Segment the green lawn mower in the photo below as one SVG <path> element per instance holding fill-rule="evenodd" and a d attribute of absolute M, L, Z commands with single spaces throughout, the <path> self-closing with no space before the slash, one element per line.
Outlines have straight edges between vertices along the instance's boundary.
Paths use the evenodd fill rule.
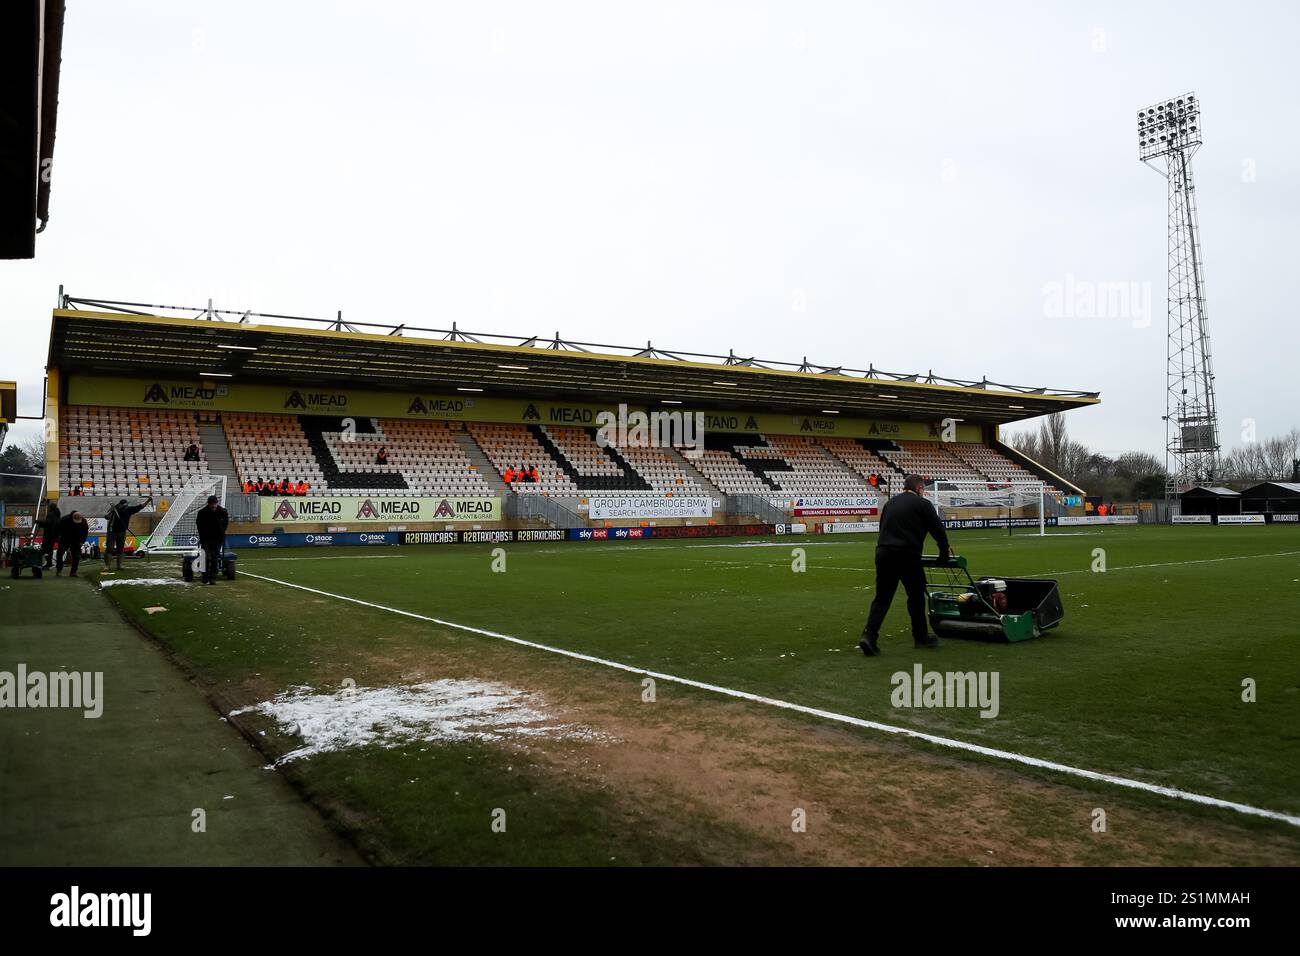
<path fill-rule="evenodd" d="M 1059 624 L 1064 614 L 1056 581 L 1047 579 L 984 577 L 975 580 L 970 573 L 965 556 L 941 559 L 936 556 L 922 556 L 922 563 L 927 579 L 929 623 L 938 636 L 1010 642 L 1017 642 L 1036 637 Z"/>
<path fill-rule="evenodd" d="M 196 575 L 202 576 L 205 570 L 206 555 L 201 548 L 183 553 L 182 558 L 182 579 L 187 582 L 193 582 Z M 218 565 L 215 573 L 229 580 L 236 579 L 237 555 L 223 547 L 218 553 Z"/>
<path fill-rule="evenodd" d="M 4 562 L 10 567 L 10 576 L 15 579 L 19 578 L 24 569 L 30 569 L 33 578 L 42 578 L 44 558 L 41 547 L 32 543 L 22 544 L 18 535 L 10 529 L 5 529 L 3 548 Z"/>

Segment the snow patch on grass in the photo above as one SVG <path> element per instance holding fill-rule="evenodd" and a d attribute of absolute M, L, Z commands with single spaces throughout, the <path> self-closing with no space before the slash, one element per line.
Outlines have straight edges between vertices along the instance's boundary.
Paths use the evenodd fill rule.
<path fill-rule="evenodd" d="M 149 586 L 181 585 L 186 583 L 183 579 L 179 578 L 119 578 L 100 580 L 99 584 L 101 588 L 126 585 Z"/>
<path fill-rule="evenodd" d="M 296 687 L 256 705 L 231 712 L 230 717 L 255 711 L 274 719 L 282 731 L 300 736 L 305 744 L 275 761 L 279 764 L 323 753 L 374 745 L 391 748 L 414 742 L 497 741 L 543 737 L 554 739 L 586 740 L 603 739 L 601 735 L 589 728 L 558 722 L 539 697 L 503 684 L 474 680 L 445 679 L 414 684 L 371 688 L 342 689 L 331 693 L 317 693 L 308 687 Z"/>

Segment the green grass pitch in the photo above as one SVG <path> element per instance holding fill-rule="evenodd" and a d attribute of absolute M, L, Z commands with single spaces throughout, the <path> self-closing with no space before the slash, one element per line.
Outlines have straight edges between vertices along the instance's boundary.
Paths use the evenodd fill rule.
<path fill-rule="evenodd" d="M 254 574 L 695 680 L 1287 813 L 1300 811 L 1300 529 L 1273 527 L 1107 527 L 1037 536 L 983 531 L 957 532 L 952 540 L 975 574 L 1057 578 L 1066 614 L 1058 629 L 1019 645 L 946 639 L 936 653 L 912 649 L 901 589 L 885 624 L 881 659 L 864 659 L 855 646 L 872 594 L 873 536 L 504 545 L 505 572 L 495 571 L 492 545 L 240 552 L 241 577 L 213 588 L 113 587 L 110 593 L 201 679 L 246 703 L 248 695 L 301 685 L 334 686 L 339 661 L 412 655 L 451 642 L 468 660 L 502 641 L 445 629 L 252 578 Z M 998 671 L 1001 696 L 997 718 L 982 719 L 975 709 L 903 709 L 891 704 L 891 675 L 918 662 L 935 671 Z M 330 755 L 331 779 L 353 801 L 388 801 L 389 840 L 421 840 L 391 794 L 361 793 L 345 755 Z M 127 573 L 175 574 L 174 559 L 154 558 Z M 655 862 L 690 859 L 687 839 L 670 859 L 625 848 L 632 858 Z M 598 665 L 565 663 L 601 680 L 628 679 Z M 140 609 L 161 600 L 170 613 L 149 617 Z M 794 549 L 804 549 L 807 570 L 796 571 Z M 1255 702 L 1242 700 L 1246 680 L 1255 682 Z M 564 862 L 595 862 L 577 851 Z M 391 762 L 397 755 L 355 757 Z"/>

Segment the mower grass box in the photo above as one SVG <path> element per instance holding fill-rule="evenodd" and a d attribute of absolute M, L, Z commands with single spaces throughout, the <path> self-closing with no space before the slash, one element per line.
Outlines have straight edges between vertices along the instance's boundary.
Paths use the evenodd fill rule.
<path fill-rule="evenodd" d="M 926 555 L 921 559 L 927 575 L 929 622 L 938 636 L 1017 642 L 1036 637 L 1059 624 L 1064 614 L 1056 580 L 1017 578 L 982 578 L 977 581 L 970 575 L 965 557 L 959 556 L 944 560 Z"/>

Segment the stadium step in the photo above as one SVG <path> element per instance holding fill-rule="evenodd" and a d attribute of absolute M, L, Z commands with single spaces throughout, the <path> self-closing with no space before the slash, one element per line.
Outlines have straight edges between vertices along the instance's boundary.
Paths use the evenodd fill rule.
<path fill-rule="evenodd" d="M 540 446 L 569 478 L 579 491 L 649 491 L 651 486 L 627 462 L 612 446 L 604 448 L 606 455 L 624 471 L 621 482 L 623 487 L 614 488 L 610 487 L 616 480 L 607 475 L 595 476 L 581 475 L 554 442 L 543 426 L 529 425 L 528 430 Z"/>
<path fill-rule="evenodd" d="M 208 470 L 210 474 L 224 476 L 227 481 L 227 496 L 236 493 L 241 486 L 223 427 L 219 422 L 200 422 L 197 427 L 201 443 L 208 462 Z"/>
<path fill-rule="evenodd" d="M 484 478 L 492 491 L 504 500 L 508 499 L 511 493 L 506 484 L 470 432 L 468 430 L 454 433 L 454 438 L 478 473 Z"/>
<path fill-rule="evenodd" d="M 692 464 L 690 460 L 675 447 L 667 447 L 663 449 L 680 469 L 700 485 L 702 490 L 715 499 L 720 500 L 724 497 L 723 492 L 714 484 L 705 477 L 703 473 Z"/>
<path fill-rule="evenodd" d="M 990 476 L 972 462 L 949 447 L 941 446 L 940 452 L 954 459 L 960 464 L 968 468 L 974 472 L 981 478 L 987 480 L 992 480 Z"/>
<path fill-rule="evenodd" d="M 870 494 L 872 489 L 865 476 L 861 475 L 858 471 L 844 461 L 831 450 L 818 443 L 815 448 L 826 460 L 838 468 L 844 479 L 857 483 L 860 487 L 860 494 Z"/>

